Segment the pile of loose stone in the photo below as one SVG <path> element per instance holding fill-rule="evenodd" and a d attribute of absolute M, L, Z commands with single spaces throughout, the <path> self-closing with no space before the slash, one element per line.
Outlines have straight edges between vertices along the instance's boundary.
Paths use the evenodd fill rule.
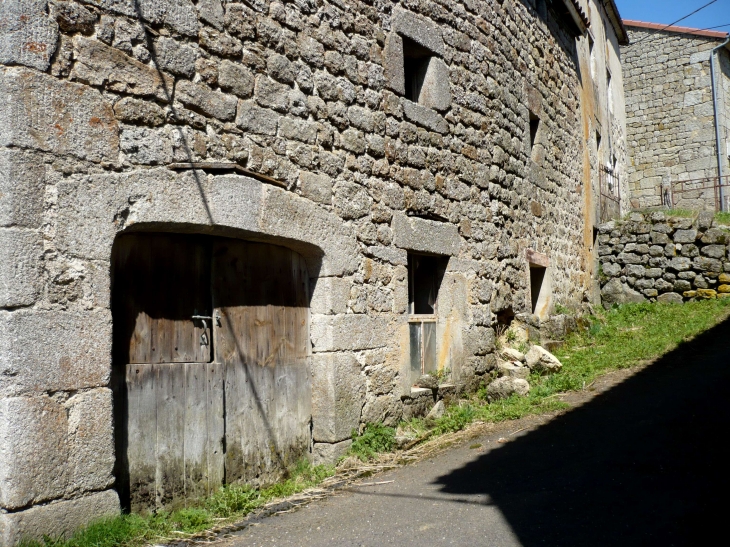
<path fill-rule="evenodd" d="M 508 348 L 502 350 L 497 362 L 496 372 L 498 376 L 487 386 L 487 394 L 489 401 L 506 398 L 516 393 L 521 396 L 525 396 L 529 393 L 530 387 L 528 380 L 531 373 L 550 374 L 560 371 L 562 367 L 561 362 L 551 353 L 538 345 L 533 345 L 525 355 L 516 349 Z"/>
<path fill-rule="evenodd" d="M 627 221 L 613 221 L 600 226 L 598 238 L 602 301 L 605 307 L 624 303 L 650 301 L 681 303 L 690 300 L 730 297 L 730 227 L 718 225 L 712 212 L 704 212 L 693 218 L 667 217 L 663 211 L 646 214 L 632 213 Z"/>

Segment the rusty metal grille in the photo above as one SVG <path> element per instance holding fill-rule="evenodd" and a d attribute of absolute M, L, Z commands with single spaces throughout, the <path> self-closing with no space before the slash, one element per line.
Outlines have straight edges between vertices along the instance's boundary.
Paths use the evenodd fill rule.
<path fill-rule="evenodd" d="M 726 176 L 721 179 L 717 177 L 707 177 L 673 182 L 668 190 L 669 196 L 665 194 L 663 198 L 665 204 L 677 209 L 700 210 L 730 210 L 730 176 Z M 722 185 L 724 192 L 724 209 L 721 205 L 720 189 Z"/>
<path fill-rule="evenodd" d="M 601 223 L 620 217 L 621 211 L 621 205 L 620 180 L 617 172 L 606 167 L 602 166 L 599 170 L 599 219 Z"/>

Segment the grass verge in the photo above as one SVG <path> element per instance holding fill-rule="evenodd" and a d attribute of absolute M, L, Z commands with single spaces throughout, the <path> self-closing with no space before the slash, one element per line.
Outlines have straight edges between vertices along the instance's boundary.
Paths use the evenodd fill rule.
<path fill-rule="evenodd" d="M 531 390 L 527 397 L 514 397 L 490 403 L 486 401 L 486 389 L 482 388 L 473 397 L 450 404 L 442 417 L 435 420 L 415 418 L 400 425 L 399 429 L 409 432 L 418 440 L 462 430 L 474 421 L 499 422 L 564 409 L 567 405 L 554 396 L 561 393 L 583 389 L 599 376 L 613 370 L 632 367 L 661 356 L 725 319 L 730 313 L 730 299 L 686 303 L 682 305 L 664 304 L 646 304 L 628 305 L 608 311 L 600 310 L 590 321 L 590 329 L 572 335 L 555 355 L 564 363 L 560 373 L 549 376 L 534 375 L 530 378 Z M 223 487 L 211 497 L 185 509 L 148 515 L 124 515 L 95 522 L 67 539 L 46 538 L 42 541 L 23 541 L 22 547 L 138 547 L 143 545 L 181 539 L 223 523 L 237 520 L 277 498 L 286 497 L 316 486 L 335 473 L 333 468 L 312 466 L 305 461 L 290 470 L 290 479 L 264 489 L 233 485 Z M 379 454 L 391 452 L 396 448 L 396 429 L 370 423 L 361 434 L 354 433 L 351 454 L 365 461 L 377 458 Z"/>
<path fill-rule="evenodd" d="M 193 506 L 169 512 L 163 511 L 146 515 L 129 514 L 102 519 L 80 530 L 68 539 L 46 538 L 42 541 L 28 540 L 21 542 L 21 547 L 137 547 L 149 544 L 182 539 L 215 526 L 240 519 L 274 499 L 287 497 L 318 485 L 326 478 L 334 475 L 334 467 L 314 466 L 303 460 L 290 470 L 288 479 L 267 488 L 257 489 L 248 486 L 232 485 L 224 486 L 209 498 L 197 501 Z"/>
<path fill-rule="evenodd" d="M 563 364 L 561 372 L 548 376 L 532 375 L 529 379 L 531 390 L 527 397 L 516 396 L 490 403 L 486 399 L 486 387 L 481 388 L 476 395 L 450 405 L 442 417 L 435 420 L 416 418 L 400 425 L 398 429 L 416 438 L 430 438 L 441 434 L 459 431 L 474 421 L 499 422 L 563 409 L 569 406 L 555 396 L 562 393 L 584 389 L 599 376 L 614 370 L 633 367 L 659 357 L 717 324 L 730 315 L 730 299 L 686 303 L 682 305 L 649 303 L 629 305 L 607 311 L 599 310 L 590 320 L 590 326 L 587 330 L 573 334 L 555 354 Z M 374 455 L 392 450 L 382 439 L 389 439 L 394 443 L 396 429 L 369 425 L 362 436 L 355 436 L 351 453 L 363 460 L 372 459 Z"/>

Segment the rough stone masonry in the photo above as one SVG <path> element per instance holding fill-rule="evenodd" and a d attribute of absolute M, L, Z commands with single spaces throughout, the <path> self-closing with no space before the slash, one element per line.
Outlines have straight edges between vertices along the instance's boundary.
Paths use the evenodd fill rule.
<path fill-rule="evenodd" d="M 646 215 L 632 213 L 627 221 L 613 221 L 600 226 L 598 238 L 601 267 L 602 299 L 605 307 L 631 302 L 653 301 L 679 303 L 690 300 L 723 298 L 730 297 L 730 227 L 718 224 L 712 212 L 703 212 L 696 218 L 667 217 L 664 212 L 659 211 Z"/>
<path fill-rule="evenodd" d="M 122 457 L 115 448 L 116 365 L 113 360 L 112 249 L 121 233 L 168 232 L 236 238 L 287 247 L 305 259 L 310 278 L 311 457 L 317 462 L 333 461 L 349 447 L 352 430 L 367 422 L 394 424 L 415 407 L 424 412 L 433 404 L 433 390 L 412 390 L 408 261 L 419 256 L 437 257 L 445 263 L 434 316 L 436 366 L 457 389 L 472 389 L 494 362 L 495 323 L 532 310 L 530 265 L 546 268 L 549 290 L 540 298 L 547 314 L 556 301 L 575 309 L 591 297 L 593 252 L 585 223 L 595 176 L 585 146 L 598 113 L 585 116 L 579 63 L 588 66 L 581 2 L 553 2 L 550 9 L 522 1 L 356 0 L 241 1 L 201 0 L 5 0 L 0 3 L 0 537 L 0 544 L 12 545 L 25 535 L 61 535 L 94 518 L 118 511 L 117 470 Z M 603 6 L 591 3 L 593 32 L 604 24 Z M 597 35 L 614 37 L 614 31 L 608 26 Z"/>

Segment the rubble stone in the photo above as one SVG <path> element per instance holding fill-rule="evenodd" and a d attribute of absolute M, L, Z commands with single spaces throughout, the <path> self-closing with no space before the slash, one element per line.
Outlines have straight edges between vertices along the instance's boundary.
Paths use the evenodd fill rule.
<path fill-rule="evenodd" d="M 161 101 L 169 102 L 172 95 L 173 82 L 172 78 L 159 72 L 154 68 L 132 58 L 117 49 L 91 39 L 76 35 L 73 40 L 75 57 L 77 61 L 74 66 L 71 78 L 97 86 L 102 86 L 112 91 L 140 96 L 149 96 L 154 97 Z"/>
<path fill-rule="evenodd" d="M 514 394 L 518 394 L 520 396 L 525 396 L 529 393 L 530 387 L 528 381 L 524 379 L 504 376 L 496 379 L 487 386 L 487 395 L 490 400 L 495 400 L 507 398 Z"/>
<path fill-rule="evenodd" d="M 537 372 L 552 373 L 558 372 L 562 367 L 562 363 L 551 353 L 538 345 L 533 345 L 526 355 L 526 363 L 529 369 Z"/>

